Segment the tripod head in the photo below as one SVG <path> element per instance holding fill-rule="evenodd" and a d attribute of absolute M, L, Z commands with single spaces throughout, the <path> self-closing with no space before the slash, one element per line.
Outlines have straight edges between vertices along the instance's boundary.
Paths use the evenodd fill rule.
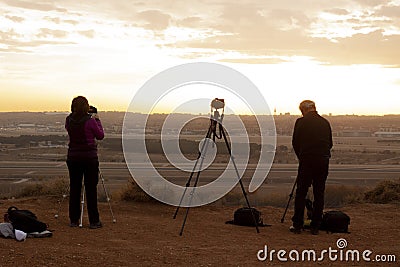
<path fill-rule="evenodd" d="M 225 104 L 224 99 L 222 99 L 216 98 L 211 101 L 211 110 L 210 121 L 211 127 L 210 125 L 212 138 L 215 142 L 215 138 L 221 139 L 222 137 L 221 131 L 222 129 L 222 122 L 224 115 L 224 110 Z M 219 125 L 219 136 L 217 133 L 217 125 Z"/>
<path fill-rule="evenodd" d="M 211 101 L 211 119 L 212 119 L 217 122 L 222 123 L 222 120 L 224 116 L 224 110 L 225 104 L 224 99 L 216 98 Z M 220 109 L 221 111 L 221 112 L 219 111 Z"/>

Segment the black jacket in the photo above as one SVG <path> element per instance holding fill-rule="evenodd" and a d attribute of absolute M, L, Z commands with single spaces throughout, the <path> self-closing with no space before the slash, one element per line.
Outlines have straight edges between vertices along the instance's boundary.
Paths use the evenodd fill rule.
<path fill-rule="evenodd" d="M 332 138 L 332 133 L 330 125 L 328 121 L 319 115 L 316 111 L 308 112 L 305 116 L 296 120 L 292 141 L 292 145 L 297 156 L 300 160 L 305 158 L 314 157 L 331 157 L 330 151 L 333 145 Z"/>

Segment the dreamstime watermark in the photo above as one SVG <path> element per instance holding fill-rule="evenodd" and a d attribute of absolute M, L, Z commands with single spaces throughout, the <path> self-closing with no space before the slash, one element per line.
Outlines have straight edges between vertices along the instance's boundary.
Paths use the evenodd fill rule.
<path fill-rule="evenodd" d="M 156 75 L 147 81 L 135 94 L 125 114 L 122 133 L 122 142 L 124 155 L 127 166 L 134 180 L 147 194 L 164 203 L 175 206 L 190 207 L 206 205 L 219 199 L 229 192 L 239 181 L 247 167 L 250 155 L 250 137 L 237 109 L 238 102 L 244 107 L 255 117 L 260 136 L 260 141 L 258 162 L 249 185 L 249 191 L 253 192 L 259 188 L 267 177 L 273 161 L 276 145 L 276 133 L 274 120 L 266 101 L 258 89 L 246 76 L 235 70 L 220 64 L 199 62 L 180 65 L 168 69 Z M 226 102 L 224 111 L 227 115 L 222 123 L 230 141 L 232 156 L 220 175 L 207 184 L 195 187 L 178 185 L 160 173 L 157 164 L 149 155 L 148 149 L 149 137 L 154 138 L 154 126 L 149 126 L 152 114 L 166 103 L 170 106 L 174 105 L 161 126 L 156 131 L 159 135 L 155 139 L 160 140 L 163 151 L 170 165 L 179 170 L 187 173 L 187 178 L 193 170 L 197 161 L 187 158 L 182 152 L 180 146 L 180 134 L 183 128 L 194 119 L 210 119 L 209 115 L 198 115 L 190 117 L 177 117 L 176 114 L 188 113 L 194 106 L 203 108 L 204 113 L 209 111 L 211 101 L 215 98 L 228 98 L 228 96 L 235 100 Z M 217 151 L 212 139 L 204 138 L 199 142 L 201 148 L 206 141 L 207 152 L 202 157 L 201 171 L 207 168 L 214 162 Z M 238 166 L 238 172 L 235 171 L 234 165 Z M 204 129 L 204 136 L 208 129 Z M 192 153 L 197 154 L 200 150 Z"/>
<path fill-rule="evenodd" d="M 327 260 L 331 261 L 356 262 L 364 261 L 365 262 L 396 262 L 396 255 L 390 254 L 378 254 L 374 255 L 373 251 L 367 249 L 362 251 L 355 249 L 347 249 L 348 244 L 346 239 L 342 238 L 339 238 L 336 243 L 336 248 L 329 247 L 328 249 L 324 249 L 320 251 L 316 251 L 312 249 L 306 249 L 301 251 L 294 249 L 288 251 L 283 249 L 277 250 L 273 249 L 269 250 L 267 245 L 262 249 L 257 252 L 257 259 L 260 261 L 268 261 L 272 262 L 276 259 L 281 262 L 285 262 L 289 261 L 296 262 L 305 262 L 303 261 L 314 262 Z"/>

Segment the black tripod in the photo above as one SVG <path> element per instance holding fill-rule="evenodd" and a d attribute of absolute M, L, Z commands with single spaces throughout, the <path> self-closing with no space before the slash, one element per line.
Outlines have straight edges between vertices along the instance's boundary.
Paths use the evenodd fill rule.
<path fill-rule="evenodd" d="M 286 215 L 290 202 L 293 196 L 294 190 L 296 186 L 297 182 L 297 176 L 296 179 L 294 183 L 290 194 L 289 195 L 289 199 L 287 203 L 286 208 L 283 215 L 281 219 L 281 223 L 285 222 L 284 221 L 284 219 Z"/>
<path fill-rule="evenodd" d="M 207 132 L 205 139 L 199 152 L 194 166 L 186 185 L 185 189 L 180 200 L 179 206 L 177 208 L 173 217 L 175 220 L 182 202 L 196 170 L 197 165 L 200 159 L 199 171 L 198 169 L 193 188 L 190 194 L 191 197 L 187 208 L 182 226 L 180 232 L 180 236 L 182 236 L 189 211 L 192 201 L 195 189 L 198 184 L 200 174 L 202 169 L 202 165 L 207 151 L 208 145 L 208 139 L 212 139 L 215 143 L 215 138 L 220 139 L 223 137 L 231 160 L 234 166 L 236 172 L 237 178 L 239 182 L 248 207 L 251 211 L 254 224 L 258 234 L 259 232 L 258 224 L 255 218 L 255 216 L 251 207 L 235 162 L 231 152 L 231 148 L 227 139 L 222 123 L 223 118 L 224 114 L 224 99 L 215 98 L 211 103 L 210 125 Z M 222 109 L 222 114 L 219 113 L 218 109 Z M 217 133 L 217 127 L 219 130 L 219 136 Z"/>

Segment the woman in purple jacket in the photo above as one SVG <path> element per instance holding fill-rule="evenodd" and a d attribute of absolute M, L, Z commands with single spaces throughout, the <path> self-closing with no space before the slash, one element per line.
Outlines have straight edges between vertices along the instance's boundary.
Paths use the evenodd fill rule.
<path fill-rule="evenodd" d="M 66 118 L 65 127 L 68 132 L 69 138 L 69 145 L 67 159 L 67 164 L 69 172 L 70 180 L 69 218 L 71 227 L 77 227 L 79 223 L 80 213 L 80 201 L 83 176 L 84 182 L 90 228 L 94 229 L 102 227 L 102 223 L 100 222 L 97 204 L 97 187 L 99 175 L 99 163 L 97 153 L 97 146 L 96 139 L 101 141 L 104 137 L 104 133 L 102 125 L 97 115 L 97 109 L 93 115 L 89 114 L 89 104 L 87 99 L 81 95 L 73 99 L 71 106 L 71 114 Z"/>

